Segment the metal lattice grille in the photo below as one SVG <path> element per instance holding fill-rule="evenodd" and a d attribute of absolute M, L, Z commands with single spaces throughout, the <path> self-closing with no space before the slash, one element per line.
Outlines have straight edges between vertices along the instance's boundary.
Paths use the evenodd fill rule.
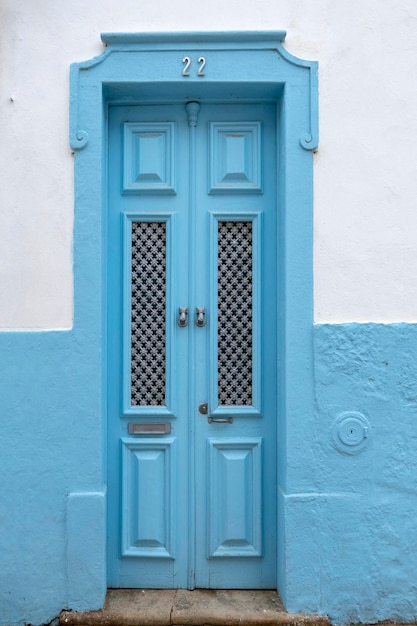
<path fill-rule="evenodd" d="M 165 406 L 166 351 L 166 224 L 162 222 L 132 222 L 131 322 L 131 402 L 133 406 Z"/>
<path fill-rule="evenodd" d="M 252 276 L 253 270 L 252 221 L 221 221 L 218 225 L 218 399 L 219 405 L 252 405 Z"/>

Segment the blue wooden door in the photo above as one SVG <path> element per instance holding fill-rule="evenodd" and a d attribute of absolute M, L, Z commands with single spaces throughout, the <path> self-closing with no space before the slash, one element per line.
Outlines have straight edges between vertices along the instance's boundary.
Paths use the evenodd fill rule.
<path fill-rule="evenodd" d="M 266 103 L 193 103 L 111 107 L 109 112 L 108 205 L 108 379 L 109 383 L 108 476 L 108 566 L 110 587 L 205 588 L 274 588 L 276 584 L 276 378 L 276 158 L 275 105 Z"/>

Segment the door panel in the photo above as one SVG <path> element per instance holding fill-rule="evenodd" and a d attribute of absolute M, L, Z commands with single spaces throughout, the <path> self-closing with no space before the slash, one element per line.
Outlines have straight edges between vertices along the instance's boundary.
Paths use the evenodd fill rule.
<path fill-rule="evenodd" d="M 175 488 L 173 481 L 175 474 L 175 440 L 171 438 L 160 440 L 144 438 L 136 441 L 122 439 L 122 486 L 121 553 L 122 557 L 173 558 L 173 542 L 174 498 Z"/>
<path fill-rule="evenodd" d="M 111 107 L 109 113 L 108 324 L 108 369 L 109 391 L 108 506 L 109 586 L 144 587 L 272 588 L 276 586 L 276 274 L 275 106 L 271 104 L 203 104 L 186 108 L 186 104 Z"/>
<path fill-rule="evenodd" d="M 235 439 L 231 437 L 220 439 L 208 438 L 208 525 L 209 541 L 208 558 L 223 557 L 262 557 L 262 438 Z"/>

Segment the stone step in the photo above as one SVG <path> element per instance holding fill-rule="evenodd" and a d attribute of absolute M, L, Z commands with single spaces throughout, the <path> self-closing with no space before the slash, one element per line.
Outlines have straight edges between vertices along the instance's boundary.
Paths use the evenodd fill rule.
<path fill-rule="evenodd" d="M 113 589 L 108 591 L 103 610 L 86 612 L 62 611 L 58 624 L 68 626 L 270 626 L 274 625 L 285 626 L 329 626 L 330 622 L 325 615 L 290 614 L 286 612 L 277 593 L 271 590 L 197 590 Z"/>

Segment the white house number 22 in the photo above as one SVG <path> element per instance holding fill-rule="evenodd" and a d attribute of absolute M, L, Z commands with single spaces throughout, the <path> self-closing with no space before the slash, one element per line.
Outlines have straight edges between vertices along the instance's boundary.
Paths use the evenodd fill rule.
<path fill-rule="evenodd" d="M 184 65 L 182 75 L 186 77 L 190 76 L 190 67 L 192 62 L 190 57 L 184 56 L 182 62 Z M 197 74 L 198 77 L 201 77 L 205 75 L 204 68 L 206 64 L 206 60 L 205 57 L 200 56 L 197 60 L 198 65 Z"/>

